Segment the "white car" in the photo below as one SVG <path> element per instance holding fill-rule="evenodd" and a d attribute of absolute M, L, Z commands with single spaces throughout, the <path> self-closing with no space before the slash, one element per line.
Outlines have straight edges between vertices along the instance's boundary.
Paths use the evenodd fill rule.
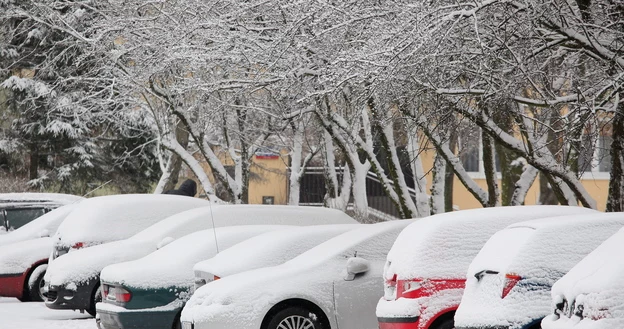
<path fill-rule="evenodd" d="M 551 293 L 552 298 L 551 315 L 545 317 L 541 324 L 543 329 L 607 329 L 624 328 L 624 266 L 624 228 L 620 230 L 604 242 L 578 263 L 565 275 L 552 286 Z"/>
<path fill-rule="evenodd" d="M 181 319 L 183 328 L 238 329 L 314 328 L 369 329 L 378 328 L 374 311 L 382 286 L 382 273 L 386 255 L 400 231 L 414 221 L 402 220 L 367 225 L 337 236 L 313 248 L 293 259 L 279 266 L 263 268 L 232 275 L 207 284 L 196 291 L 183 309 Z"/>
<path fill-rule="evenodd" d="M 465 291 L 460 305 L 455 315 L 455 327 L 465 329 L 499 328 L 526 329 L 540 328 L 541 319 L 551 312 L 550 293 L 551 286 L 584 257 L 624 225 L 624 213 L 600 214 L 553 217 L 514 224 L 494 234 L 471 263 L 468 271 Z"/>
<path fill-rule="evenodd" d="M 211 258 L 197 263 L 193 268 L 195 275 L 195 288 L 199 288 L 209 282 L 231 275 L 259 268 L 279 265 L 320 244 L 338 235 L 361 227 L 357 225 L 345 224 L 343 225 L 324 225 L 312 227 L 295 228 L 263 234 L 240 243 L 222 252 Z"/>
<path fill-rule="evenodd" d="M 472 260 L 483 246 L 493 234 L 511 224 L 533 219 L 568 214 L 601 214 L 596 211 L 587 208 L 563 206 L 539 206 L 496 207 L 458 211 L 430 216 L 408 226 L 398 237 L 389 253 L 384 273 L 384 297 L 379 300 L 376 313 L 378 318 L 380 329 L 411 328 L 424 329 L 437 329 L 452 328 L 454 314 L 461 301 L 466 279 L 466 272 Z"/>
<path fill-rule="evenodd" d="M 70 213 L 59 227 L 54 236 L 55 244 L 51 259 L 54 259 L 71 251 L 93 246 L 108 242 L 126 239 L 146 228 L 170 216 L 187 210 L 211 205 L 208 201 L 196 198 L 173 195 L 151 194 L 124 194 L 98 197 L 87 199 L 83 201 Z"/>
<path fill-rule="evenodd" d="M 169 217 L 157 223 L 127 239 L 108 243 L 74 251 L 51 262 L 45 277 L 47 296 L 46 306 L 53 309 L 74 309 L 85 310 L 95 316 L 95 303 L 101 299 L 99 274 L 104 267 L 112 264 L 134 260 L 145 256 L 172 241 L 190 233 L 215 227 L 242 225 L 280 225 L 284 224 L 297 225 L 308 225 L 344 223 L 357 223 L 354 219 L 341 212 L 326 208 L 286 206 L 268 206 L 215 205 L 186 211 Z M 176 198 L 193 199 L 188 197 L 170 196 Z"/>

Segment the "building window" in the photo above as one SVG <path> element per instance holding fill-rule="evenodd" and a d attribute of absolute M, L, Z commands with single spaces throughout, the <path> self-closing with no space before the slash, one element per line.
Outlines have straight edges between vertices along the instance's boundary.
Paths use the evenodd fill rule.
<path fill-rule="evenodd" d="M 612 165 L 610 151 L 612 140 L 612 136 L 608 135 L 602 135 L 595 138 L 587 134 L 583 136 L 581 151 L 580 149 L 579 153 L 578 164 L 579 172 L 584 173 L 610 173 Z"/>
<path fill-rule="evenodd" d="M 471 126 L 469 127 L 464 127 L 460 128 L 460 134 L 458 142 L 459 150 L 458 155 L 465 170 L 469 173 L 475 176 L 484 176 L 485 172 L 483 160 L 483 145 L 481 139 L 481 129 Z M 494 155 L 495 159 L 495 166 L 497 174 L 501 172 L 500 159 L 496 151 Z"/>

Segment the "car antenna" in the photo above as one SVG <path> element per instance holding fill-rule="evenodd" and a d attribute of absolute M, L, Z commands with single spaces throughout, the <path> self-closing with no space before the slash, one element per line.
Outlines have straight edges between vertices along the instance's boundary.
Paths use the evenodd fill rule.
<path fill-rule="evenodd" d="M 93 189 L 82 196 L 83 198 L 86 197 L 96 191 L 103 187 L 113 181 L 111 180 L 108 181 Z M 74 203 L 79 201 L 80 200 L 75 200 Z"/>
<path fill-rule="evenodd" d="M 219 251 L 218 243 L 217 239 L 216 228 L 213 214 L 212 209 L 212 201 L 209 194 L 207 196 L 208 198 L 210 210 L 210 215 L 212 223 L 213 228 L 213 232 L 216 249 L 216 252 L 218 255 Z"/>

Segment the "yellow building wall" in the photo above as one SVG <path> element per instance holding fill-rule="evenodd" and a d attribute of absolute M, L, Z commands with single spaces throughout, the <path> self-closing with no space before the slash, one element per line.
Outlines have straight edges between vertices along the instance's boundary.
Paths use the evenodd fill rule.
<path fill-rule="evenodd" d="M 582 184 L 586 188 L 588 193 L 595 199 L 599 211 L 604 211 L 606 207 L 606 203 L 608 195 L 608 188 L 609 180 L 600 178 L 586 178 L 581 180 Z M 456 176 L 453 185 L 453 204 L 459 209 L 466 209 L 481 208 L 482 206 L 477 200 L 465 187 Z M 421 154 L 424 169 L 427 173 L 427 185 L 429 191 L 432 185 L 432 170 L 435 153 L 431 151 L 426 151 Z M 525 205 L 535 205 L 539 197 L 539 176 L 526 194 Z M 485 179 L 478 178 L 473 180 L 481 187 L 487 190 L 487 184 Z M 501 184 L 499 179 L 498 183 L 500 188 Z"/>
<path fill-rule="evenodd" d="M 287 170 L 288 156 L 283 154 L 279 157 L 275 158 L 264 158 L 256 156 L 253 157 L 253 164 L 251 168 L 251 172 L 259 177 L 259 179 L 251 179 L 249 183 L 249 191 L 248 202 L 251 204 L 263 204 L 263 196 L 270 196 L 274 197 L 274 204 L 286 204 L 288 200 L 288 172 Z"/>

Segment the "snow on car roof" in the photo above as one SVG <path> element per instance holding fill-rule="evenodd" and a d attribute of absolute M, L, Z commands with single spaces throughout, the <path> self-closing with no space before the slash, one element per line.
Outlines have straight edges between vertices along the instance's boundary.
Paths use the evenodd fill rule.
<path fill-rule="evenodd" d="M 482 270 L 492 270 L 501 273 L 513 273 L 529 277 L 543 277 L 547 275 L 544 271 L 550 272 L 555 271 L 561 276 L 602 242 L 624 225 L 624 213 L 618 213 L 606 214 L 599 213 L 573 216 L 563 216 L 546 218 L 513 224 L 493 235 L 470 264 L 468 272 L 469 277 Z"/>
<path fill-rule="evenodd" d="M 37 202 L 59 204 L 69 204 L 83 199 L 82 197 L 73 195 L 56 193 L 29 193 L 4 193 L 0 194 L 0 204 L 14 202 L 25 202 L 23 203 Z"/>
<path fill-rule="evenodd" d="M 359 228 L 362 225 L 344 224 L 325 225 L 291 228 L 278 231 L 265 233 L 241 242 L 209 259 L 198 263 L 193 267 L 193 271 L 201 271 L 222 277 L 232 274 L 261 267 L 277 265 L 293 258 L 319 244 L 331 238 L 347 231 Z"/>
<path fill-rule="evenodd" d="M 169 216 L 190 209 L 209 205 L 209 201 L 185 196 L 154 194 L 126 194 L 97 197 L 84 200 L 65 219 L 58 229 L 55 238 L 65 245 L 72 245 L 78 242 L 104 242 L 124 239 Z"/>
<path fill-rule="evenodd" d="M 557 206 L 518 206 L 516 207 L 498 207 L 458 211 L 430 216 L 417 221 L 402 231 L 388 255 L 386 276 L 397 274 L 397 278 L 463 278 L 470 263 L 491 235 L 510 224 L 531 219 L 569 214 L 570 215 L 590 213 L 598 213 L 594 210 L 579 207 Z"/>
<path fill-rule="evenodd" d="M 102 271 L 101 278 L 102 282 L 117 283 L 131 287 L 146 288 L 166 288 L 176 286 L 193 286 L 193 265 L 198 262 L 214 256 L 217 252 L 217 242 L 219 251 L 223 252 L 232 246 L 251 237 L 267 232 L 287 229 L 291 226 L 281 225 L 248 225 L 244 226 L 233 226 L 204 230 L 193 233 L 176 240 L 156 251 L 142 258 L 133 261 L 116 264 L 105 267 Z M 232 258 L 231 262 L 240 262 L 238 258 Z"/>
<path fill-rule="evenodd" d="M 605 300 L 614 299 L 610 302 L 618 302 L 621 306 L 623 297 L 621 293 L 624 289 L 624 278 L 621 273 L 624 273 L 624 238 L 624 227 L 604 241 L 594 250 L 581 260 L 564 276 L 553 285 L 552 290 L 552 296 L 565 296 L 568 301 L 574 300 L 579 294 L 598 293 L 602 295 L 601 300 Z M 611 305 L 602 305 L 606 307 Z"/>
<path fill-rule="evenodd" d="M 62 206 L 51 211 L 39 217 L 17 229 L 4 235 L 0 235 L 0 246 L 20 241 L 37 238 L 44 236 L 50 236 L 54 234 L 59 226 L 69 213 L 75 209 L 78 203 L 75 203 Z"/>
<path fill-rule="evenodd" d="M 194 209 L 177 214 L 157 223 L 133 236 L 132 239 L 149 239 L 166 236 L 167 232 L 180 232 L 174 238 L 199 230 L 214 227 L 256 224 L 255 225 L 267 224 L 274 225 L 298 225 L 302 226 L 322 224 L 357 223 L 354 219 L 350 217 L 343 212 L 328 208 L 314 207 L 258 205 L 214 205 L 210 206 Z"/>
<path fill-rule="evenodd" d="M 394 220 L 390 221 L 371 224 L 364 224 L 359 228 L 350 231 L 337 236 L 305 252 L 289 261 L 284 264 L 292 265 L 303 264 L 308 265 L 321 262 L 325 260 L 336 256 L 353 247 L 374 237 L 383 235 L 387 235 L 394 240 L 399 231 L 415 221 L 413 220 Z M 374 246 L 369 246 L 369 251 L 373 252 L 379 249 Z M 379 251 L 385 254 L 384 250 Z"/>

